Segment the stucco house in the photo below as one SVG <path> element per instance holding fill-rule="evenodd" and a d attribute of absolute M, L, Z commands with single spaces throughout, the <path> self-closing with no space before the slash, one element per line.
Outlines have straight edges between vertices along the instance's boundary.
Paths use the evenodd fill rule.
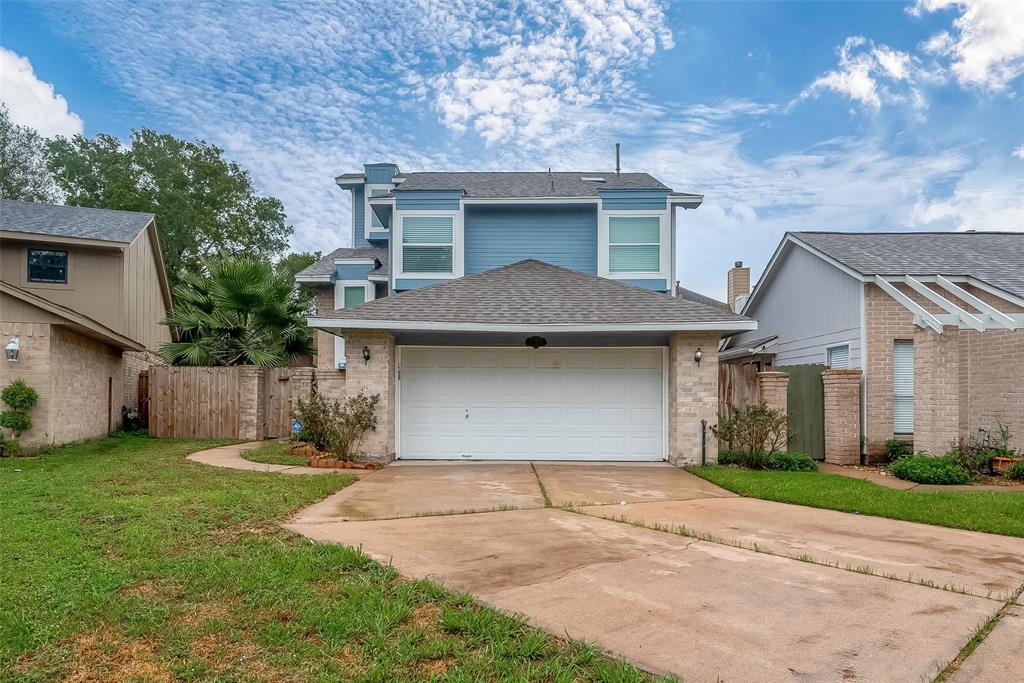
<path fill-rule="evenodd" d="M 0 343 L 17 347 L 17 360 L 0 360 L 0 387 L 20 377 L 40 393 L 40 400 L 32 414 L 33 428 L 20 439 L 25 446 L 71 442 L 104 435 L 119 425 L 122 405 L 137 406 L 138 374 L 153 362 L 160 344 L 170 340 L 168 327 L 159 324 L 171 307 L 171 296 L 152 214 L 0 200 Z"/>
<path fill-rule="evenodd" d="M 717 421 L 717 347 L 722 336 L 756 328 L 755 322 L 676 288 L 676 224 L 684 209 L 699 208 L 702 196 L 674 191 L 646 173 L 594 172 L 400 172 L 395 164 L 367 164 L 361 172 L 342 174 L 335 182 L 352 194 L 353 241 L 302 272 L 297 279 L 319 289 L 316 312 L 308 323 L 318 331 L 319 367 L 337 372 L 336 392 L 349 396 L 361 390 L 381 394 L 378 429 L 363 444 L 371 453 L 405 459 L 533 459 L 697 462 L 716 459 L 715 443 L 704 427 Z"/>
<path fill-rule="evenodd" d="M 1024 233 L 967 232 L 947 233 L 877 233 L 791 232 L 783 238 L 752 293 L 730 288 L 730 300 L 740 312 L 759 321 L 757 332 L 743 332 L 722 342 L 722 362 L 754 363 L 785 371 L 787 366 L 809 364 L 861 370 L 861 455 L 873 459 L 882 455 L 888 438 L 912 439 L 915 449 L 935 454 L 945 454 L 951 443 L 1006 424 L 1015 436 L 1015 447 L 1024 446 Z M 742 273 L 730 279 L 742 282 Z"/>

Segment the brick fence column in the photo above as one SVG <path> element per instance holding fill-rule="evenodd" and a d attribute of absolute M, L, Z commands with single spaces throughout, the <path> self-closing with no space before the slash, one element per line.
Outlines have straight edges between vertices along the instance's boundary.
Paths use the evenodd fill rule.
<path fill-rule="evenodd" d="M 959 329 L 947 325 L 941 335 L 930 329 L 919 329 L 914 334 L 914 450 L 938 456 L 946 453 L 959 437 L 960 414 Z"/>
<path fill-rule="evenodd" d="M 380 398 L 376 413 L 378 421 L 376 431 L 365 434 L 360 448 L 374 459 L 387 461 L 395 457 L 395 413 L 396 352 L 394 336 L 386 332 L 375 330 L 358 330 L 346 329 L 342 331 L 345 339 L 346 366 L 344 382 L 345 394 L 349 397 L 356 395 L 361 391 L 368 395 L 379 394 Z M 364 346 L 370 351 L 370 361 L 364 361 L 363 354 Z"/>
<path fill-rule="evenodd" d="M 238 438 L 248 441 L 264 439 L 264 407 L 265 399 L 264 383 L 265 369 L 255 366 L 239 366 L 239 431 Z"/>
<path fill-rule="evenodd" d="M 757 377 L 761 403 L 769 408 L 778 410 L 785 414 L 788 414 L 788 390 L 789 374 L 781 371 L 766 371 L 757 373 Z"/>
<path fill-rule="evenodd" d="M 825 462 L 841 465 L 854 465 L 860 463 L 860 453 L 861 369 L 826 369 L 822 374 L 824 393 L 824 416 Z"/>

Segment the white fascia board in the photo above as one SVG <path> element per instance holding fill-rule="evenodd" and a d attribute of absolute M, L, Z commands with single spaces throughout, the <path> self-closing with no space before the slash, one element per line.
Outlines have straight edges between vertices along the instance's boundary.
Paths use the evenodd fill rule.
<path fill-rule="evenodd" d="M 462 204 L 502 204 L 519 203 L 542 204 L 600 204 L 600 198 L 594 197 L 524 197 L 502 198 L 471 198 L 463 197 Z"/>
<path fill-rule="evenodd" d="M 668 202 L 670 206 L 681 206 L 685 209 L 695 209 L 702 205 L 704 199 L 703 195 L 693 195 L 689 197 L 668 197 Z"/>
<path fill-rule="evenodd" d="M 1012 330 L 1018 329 L 1018 324 L 1013 318 L 980 299 L 952 282 L 947 278 L 940 276 L 936 276 L 936 283 L 941 287 L 960 299 L 974 307 L 986 315 L 991 321 L 1000 326 Z"/>
<path fill-rule="evenodd" d="M 341 187 L 346 187 L 350 186 L 361 185 L 365 183 L 365 178 L 339 178 L 341 177 L 335 179 L 336 184 Z"/>
<path fill-rule="evenodd" d="M 576 332 L 664 332 L 687 331 L 749 331 L 757 329 L 757 322 L 752 320 L 716 322 L 625 324 L 564 324 L 523 325 L 519 324 L 492 324 L 349 319 L 331 318 L 307 318 L 308 326 L 320 329 L 379 329 L 433 331 L 500 332 L 541 333 Z"/>
<path fill-rule="evenodd" d="M 388 282 L 388 276 L 372 275 L 368 275 L 368 280 L 372 282 Z"/>
<path fill-rule="evenodd" d="M 296 282 L 305 283 L 316 283 L 331 284 L 331 275 L 321 276 L 308 276 L 296 275 L 295 278 Z"/>
<path fill-rule="evenodd" d="M 372 196 L 368 198 L 369 203 L 373 205 L 393 205 L 395 202 L 395 197 Z"/>

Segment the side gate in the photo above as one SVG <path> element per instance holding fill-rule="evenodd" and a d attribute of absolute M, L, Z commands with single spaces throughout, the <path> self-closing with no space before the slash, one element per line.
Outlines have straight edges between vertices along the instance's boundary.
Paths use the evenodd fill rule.
<path fill-rule="evenodd" d="M 825 455 L 824 422 L 824 393 L 821 373 L 825 370 L 825 366 L 818 364 L 801 365 L 780 367 L 778 369 L 789 373 L 787 401 L 789 431 L 791 436 L 789 450 L 805 453 L 816 460 L 823 460 Z"/>

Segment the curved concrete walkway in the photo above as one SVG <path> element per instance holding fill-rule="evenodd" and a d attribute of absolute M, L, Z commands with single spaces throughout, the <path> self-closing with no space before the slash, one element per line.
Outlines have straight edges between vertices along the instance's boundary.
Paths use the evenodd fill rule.
<path fill-rule="evenodd" d="M 869 481 L 883 487 L 900 490 L 913 490 L 919 492 L 952 491 L 967 491 L 1024 492 L 1024 484 L 998 485 L 971 484 L 965 485 L 943 485 L 921 484 L 884 475 L 874 470 L 864 470 L 856 468 L 826 463 L 818 463 L 819 472 Z"/>
<path fill-rule="evenodd" d="M 205 464 L 210 466 L 249 471 L 270 472 L 295 475 L 303 475 L 341 473 L 358 475 L 363 474 L 371 470 L 333 469 L 314 468 L 303 466 L 294 466 L 279 464 L 268 464 L 251 461 L 244 458 L 241 453 L 263 445 L 268 442 L 258 441 L 213 448 L 188 455 L 186 459 Z"/>

